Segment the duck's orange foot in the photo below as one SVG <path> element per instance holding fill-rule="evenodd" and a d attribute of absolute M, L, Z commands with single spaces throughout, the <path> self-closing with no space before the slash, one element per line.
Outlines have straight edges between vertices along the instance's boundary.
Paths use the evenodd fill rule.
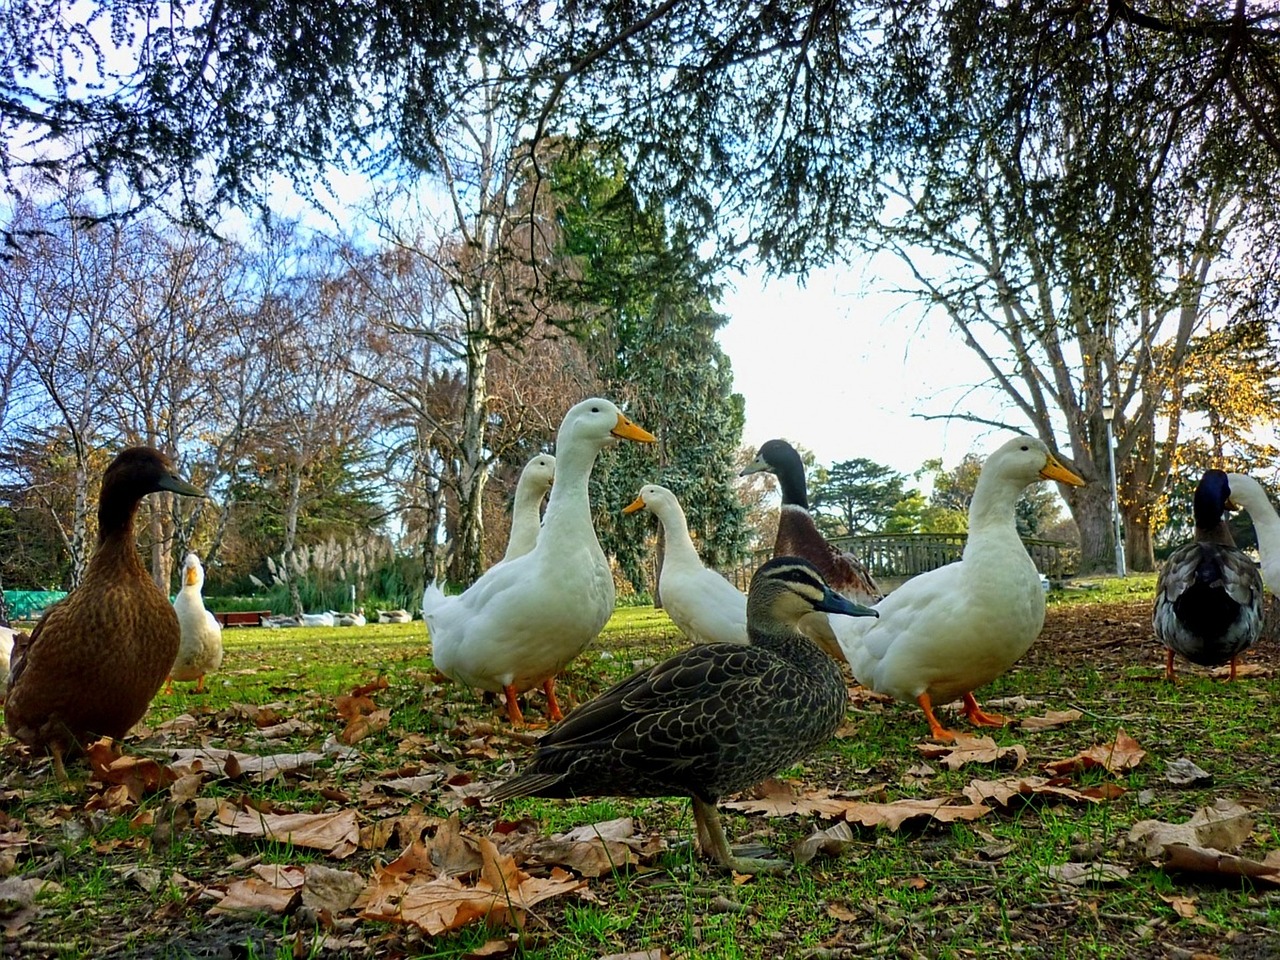
<path fill-rule="evenodd" d="M 1174 650 L 1167 650 L 1165 679 L 1171 683 L 1176 681 L 1174 666 Z"/>
<path fill-rule="evenodd" d="M 548 702 L 548 715 L 551 722 L 560 722 L 563 718 L 563 714 L 555 693 L 555 680 L 553 676 L 544 681 L 543 686 Z"/>
<path fill-rule="evenodd" d="M 518 694 L 514 685 L 507 685 L 504 689 L 504 693 L 509 719 L 513 726 L 520 730 L 526 725 L 518 701 Z"/>
<path fill-rule="evenodd" d="M 926 693 L 922 693 L 916 699 L 918 704 L 921 708 L 930 727 L 930 738 L 945 742 L 951 742 L 959 739 L 961 735 L 942 726 L 933 712 L 930 696 Z"/>
<path fill-rule="evenodd" d="M 998 714 L 988 714 L 982 711 L 978 703 L 971 692 L 965 694 L 963 700 L 964 704 L 963 711 L 966 717 L 976 726 L 1002 727 L 1007 725 L 1011 722 L 1009 718 Z"/>

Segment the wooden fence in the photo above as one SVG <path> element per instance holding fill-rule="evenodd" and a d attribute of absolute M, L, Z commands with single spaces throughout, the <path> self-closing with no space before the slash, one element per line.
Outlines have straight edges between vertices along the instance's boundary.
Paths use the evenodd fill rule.
<path fill-rule="evenodd" d="M 859 558 L 877 580 L 901 581 L 960 559 L 967 539 L 967 534 L 877 534 L 832 538 L 830 542 Z M 1052 579 L 1061 579 L 1075 572 L 1078 562 L 1078 548 L 1061 541 L 1025 538 L 1023 542 L 1038 570 Z M 757 551 L 744 563 L 724 573 L 744 593 L 755 569 L 770 557 L 771 550 Z"/>

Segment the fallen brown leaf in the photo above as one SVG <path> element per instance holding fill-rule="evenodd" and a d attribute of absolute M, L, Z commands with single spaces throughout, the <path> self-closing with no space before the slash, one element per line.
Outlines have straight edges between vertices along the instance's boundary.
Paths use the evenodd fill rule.
<path fill-rule="evenodd" d="M 1112 743 L 1094 746 L 1071 757 L 1045 764 L 1044 769 L 1056 775 L 1100 766 L 1112 773 L 1127 771 L 1137 766 L 1146 755 L 1146 751 L 1121 728 L 1117 732 L 1116 739 Z"/>
<path fill-rule="evenodd" d="M 215 833 L 231 836 L 260 837 L 325 851 L 329 856 L 339 859 L 349 856 L 358 849 L 359 831 L 356 812 L 350 809 L 318 814 L 293 813 L 285 814 L 263 813 L 248 809 L 240 809 L 225 800 L 219 803 L 216 817 L 208 826 Z"/>
<path fill-rule="evenodd" d="M 262 756 L 212 747 L 175 749 L 166 752 L 175 767 L 187 766 L 195 769 L 198 763 L 200 770 L 224 770 L 228 762 L 235 760 L 238 775 L 247 776 L 259 781 L 265 781 L 292 771 L 310 767 L 326 759 L 324 754 L 315 752 L 281 753 Z"/>
<path fill-rule="evenodd" d="M 750 797 L 722 803 L 725 808 L 774 817 L 817 814 L 828 817 L 841 817 L 852 798 L 882 793 L 886 785 L 881 783 L 860 791 L 845 794 L 845 800 L 834 796 L 835 791 L 828 789 L 801 790 L 792 782 L 768 779 L 749 791 Z"/>
<path fill-rule="evenodd" d="M 1130 876 L 1130 871 L 1122 866 L 1105 862 L 1078 863 L 1070 862 L 1065 864 L 1049 866 L 1045 872 L 1052 880 L 1074 886 L 1101 885 L 1120 882 Z"/>
<path fill-rule="evenodd" d="M 1163 846 L 1164 859 L 1162 865 L 1166 868 L 1230 878 L 1246 877 L 1280 885 L 1280 851 L 1272 851 L 1263 862 L 1227 853 L 1217 849 L 1193 846 L 1181 843 L 1170 843 Z"/>
<path fill-rule="evenodd" d="M 1032 732 L 1057 728 L 1080 719 L 1082 715 L 1081 711 L 1073 709 L 1062 711 L 1048 711 L 1041 716 L 1022 717 L 1016 721 L 1016 725 L 1023 730 Z"/>
<path fill-rule="evenodd" d="M 896 832 L 906 820 L 924 817 L 943 823 L 976 820 L 990 813 L 992 809 L 978 802 L 965 805 L 951 804 L 949 798 L 935 799 L 906 799 L 885 803 L 850 802 L 844 809 L 844 819 L 870 827 L 884 826 Z"/>
<path fill-rule="evenodd" d="M 963 793 L 971 802 L 987 802 L 1007 807 L 1014 798 L 1029 800 L 1036 797 L 1046 797 L 1074 802 L 1097 803 L 1123 795 L 1125 790 L 1117 784 L 1103 784 L 1098 787 L 1080 788 L 1068 785 L 1069 781 L 1032 776 L 1022 776 L 996 780 L 974 780 L 964 788 Z"/>
<path fill-rule="evenodd" d="M 947 768 L 954 771 L 968 763 L 993 764 L 1008 760 L 1014 770 L 1019 769 L 1027 760 L 1027 749 L 1019 743 L 1008 747 L 999 747 L 992 737 L 961 737 L 953 744 L 920 743 L 916 748 L 927 758 L 941 760 Z"/>
<path fill-rule="evenodd" d="M 827 856 L 838 856 L 855 843 L 853 832 L 847 821 L 840 821 L 823 830 L 816 831 L 795 845 L 792 852 L 794 861 L 798 864 L 808 863 L 820 854 Z"/>
<path fill-rule="evenodd" d="M 359 902 L 362 918 L 414 925 L 433 936 L 482 920 L 495 924 L 509 923 L 521 927 L 524 912 L 547 898 L 585 890 L 587 881 L 575 879 L 557 867 L 548 878 L 532 877 L 517 868 L 512 858 L 501 856 L 491 841 L 481 838 L 478 843 L 484 863 L 479 881 L 473 886 L 465 886 L 455 877 L 412 877 L 406 881 L 406 873 L 380 869 L 362 895 Z"/>
<path fill-rule="evenodd" d="M 1128 836 L 1130 842 L 1142 844 L 1145 857 L 1156 858 L 1167 844 L 1180 844 L 1192 847 L 1209 847 L 1221 852 L 1230 852 L 1240 846 L 1252 833 L 1254 822 L 1249 810 L 1236 802 L 1219 798 L 1212 807 L 1198 808 L 1186 822 L 1177 824 L 1156 820 L 1144 820 L 1133 825 Z"/>

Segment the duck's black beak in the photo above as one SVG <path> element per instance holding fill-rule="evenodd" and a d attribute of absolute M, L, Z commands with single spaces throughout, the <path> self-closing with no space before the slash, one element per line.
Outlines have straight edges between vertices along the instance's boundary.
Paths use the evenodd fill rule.
<path fill-rule="evenodd" d="M 869 616 L 878 618 L 879 614 L 875 609 L 853 602 L 829 589 L 827 589 L 823 599 L 815 605 L 816 609 L 825 612 L 842 614 L 852 616 Z"/>
<path fill-rule="evenodd" d="M 185 496 L 207 497 L 207 494 L 198 488 L 173 475 L 167 475 L 159 481 L 158 486 L 162 489 Z"/>

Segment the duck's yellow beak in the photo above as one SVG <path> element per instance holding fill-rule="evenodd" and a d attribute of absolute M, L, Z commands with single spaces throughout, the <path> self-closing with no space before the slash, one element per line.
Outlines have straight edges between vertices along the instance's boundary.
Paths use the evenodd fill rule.
<path fill-rule="evenodd" d="M 622 514 L 629 514 L 644 508 L 646 504 L 642 496 L 638 497 L 631 503 L 622 509 Z"/>
<path fill-rule="evenodd" d="M 196 568 L 194 567 L 188 567 L 185 572 L 185 584 L 188 586 L 195 586 L 198 580 Z"/>
<path fill-rule="evenodd" d="M 1039 473 L 1040 477 L 1047 480 L 1053 480 L 1075 486 L 1085 486 L 1086 482 L 1059 462 L 1053 455 L 1049 453 L 1046 465 Z"/>
<path fill-rule="evenodd" d="M 656 437 L 633 422 L 619 412 L 617 425 L 611 431 L 612 435 L 621 439 L 626 439 L 639 442 L 650 443 L 656 442 Z"/>

